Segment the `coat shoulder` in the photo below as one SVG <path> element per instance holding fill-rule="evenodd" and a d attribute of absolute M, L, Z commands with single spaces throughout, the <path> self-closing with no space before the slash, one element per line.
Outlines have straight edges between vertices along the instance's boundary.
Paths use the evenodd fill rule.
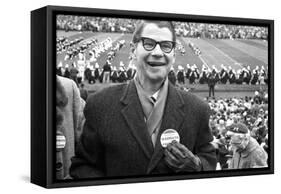
<path fill-rule="evenodd" d="M 189 106 L 195 107 L 197 109 L 209 109 L 209 107 L 208 103 L 194 94 L 190 93 L 192 92 L 182 90 L 177 88 L 176 89 L 177 92 L 183 100 L 184 104 L 188 105 Z"/>

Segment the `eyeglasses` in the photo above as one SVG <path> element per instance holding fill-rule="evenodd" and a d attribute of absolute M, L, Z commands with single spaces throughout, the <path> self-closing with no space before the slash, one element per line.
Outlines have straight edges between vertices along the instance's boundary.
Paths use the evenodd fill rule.
<path fill-rule="evenodd" d="M 158 43 L 161 49 L 164 53 L 170 53 L 173 49 L 175 47 L 176 43 L 172 41 L 155 41 L 154 39 L 143 37 L 141 37 L 140 40 L 141 40 L 143 44 L 143 48 L 147 51 L 151 51 L 155 48 Z"/>

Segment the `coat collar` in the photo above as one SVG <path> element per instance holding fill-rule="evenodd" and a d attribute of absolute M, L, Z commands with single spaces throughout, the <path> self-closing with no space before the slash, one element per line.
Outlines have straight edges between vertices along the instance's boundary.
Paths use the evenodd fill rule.
<path fill-rule="evenodd" d="M 241 157 L 245 158 L 246 157 L 252 152 L 259 147 L 259 144 L 258 143 L 254 138 L 250 137 L 250 140 L 248 144 L 245 149 L 245 151 L 244 149 L 241 153 Z"/>
<path fill-rule="evenodd" d="M 121 112 L 127 123 L 131 132 L 144 152 L 147 158 L 150 159 L 153 153 L 153 145 L 149 136 L 147 128 L 144 119 L 144 113 L 141 106 L 140 100 L 139 100 L 135 84 L 133 80 L 131 80 L 125 89 L 120 101 L 125 105 Z"/>
<path fill-rule="evenodd" d="M 148 174 L 155 168 L 163 156 L 163 149 L 160 142 L 160 137 L 164 130 L 171 128 L 177 130 L 180 134 L 180 127 L 184 119 L 184 113 L 183 109 L 184 103 L 183 99 L 179 92 L 169 83 L 168 88 L 168 94 L 165 106 L 162 122 L 158 135 L 155 147 L 153 149 L 153 145 L 148 133 L 146 125 L 144 121 L 144 115 L 137 93 L 136 87 L 132 79 L 127 86 L 120 100 L 125 106 L 121 111 L 133 135 L 149 160 L 150 160 L 147 170 Z"/>

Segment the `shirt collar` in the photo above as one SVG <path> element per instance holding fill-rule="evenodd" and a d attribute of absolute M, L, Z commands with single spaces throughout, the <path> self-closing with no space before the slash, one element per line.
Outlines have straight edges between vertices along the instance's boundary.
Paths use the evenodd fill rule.
<path fill-rule="evenodd" d="M 157 101 L 160 89 L 164 86 L 162 86 L 159 90 L 149 97 L 156 99 L 154 100 Z"/>
<path fill-rule="evenodd" d="M 163 88 L 163 87 L 167 87 L 168 89 L 168 78 L 166 78 L 160 88 L 152 95 L 148 95 L 144 90 L 144 89 L 139 80 L 137 77 L 138 76 L 135 76 L 134 81 L 137 87 L 137 90 L 143 94 L 144 95 L 145 95 L 148 100 L 153 104 L 155 104 L 157 100 L 160 96 L 158 95 L 161 95 L 160 92 Z M 155 101 L 152 99 L 153 97 L 155 100 Z"/>

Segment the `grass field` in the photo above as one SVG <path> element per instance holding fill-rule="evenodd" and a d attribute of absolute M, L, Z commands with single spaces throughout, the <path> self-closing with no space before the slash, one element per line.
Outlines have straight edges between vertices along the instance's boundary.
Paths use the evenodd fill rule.
<path fill-rule="evenodd" d="M 178 40 L 186 48 L 186 53 L 183 57 L 178 51 L 176 54 L 175 71 L 179 64 L 186 68 L 186 64 L 196 64 L 200 70 L 204 63 L 210 67 L 214 66 L 218 69 L 221 69 L 221 63 L 228 67 L 229 66 L 236 70 L 249 65 L 253 69 L 257 66 L 261 66 L 268 67 L 268 46 L 267 41 L 259 40 L 238 40 L 200 39 L 179 37 Z M 104 33 L 82 32 L 84 33 L 57 31 L 57 37 L 66 36 L 70 41 L 83 36 L 85 42 L 86 40 L 95 38 L 101 41 L 109 37 L 114 41 L 124 39 L 126 43 L 124 47 L 118 52 L 112 63 L 113 66 L 119 67 L 120 61 L 123 61 L 126 66 L 129 62 L 129 44 L 132 38 L 132 34 Z M 249 86 L 241 85 L 237 86 L 231 85 L 224 85 L 216 87 L 221 95 L 227 94 L 233 96 L 238 92 L 244 95 L 252 94 L 254 90 L 259 90 L 259 86 Z M 57 55 L 57 63 L 62 62 L 63 66 L 67 64 L 71 65 L 73 61 L 78 60 L 76 59 L 64 61 L 65 53 L 64 52 Z M 188 45 L 190 42 L 194 43 L 202 52 L 200 57 L 194 54 Z M 97 59 L 98 64 L 102 67 L 106 60 L 108 50 Z M 205 93 L 207 90 L 207 86 L 202 86 L 198 85 L 196 86 L 192 86 L 197 93 Z M 95 84 L 96 86 L 90 85 L 85 87 L 92 91 L 102 87 Z M 86 58 L 89 59 L 88 50 L 86 53 Z M 186 87 L 190 88 L 192 87 L 187 85 Z M 232 90 L 235 94 L 231 94 Z M 82 42 L 78 44 L 83 44 L 83 40 Z"/>

